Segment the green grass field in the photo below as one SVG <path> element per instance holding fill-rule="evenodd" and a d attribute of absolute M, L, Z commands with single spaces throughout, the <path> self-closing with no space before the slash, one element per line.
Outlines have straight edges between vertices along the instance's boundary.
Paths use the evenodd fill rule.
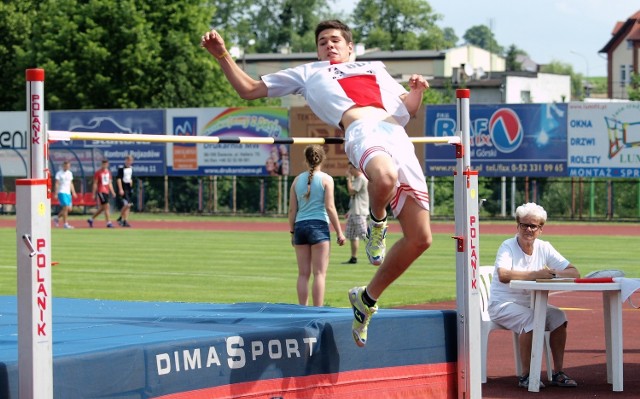
<path fill-rule="evenodd" d="M 60 263 L 53 267 L 53 297 L 148 301 L 212 302 L 217 303 L 252 302 L 297 303 L 295 287 L 297 271 L 295 255 L 286 232 L 267 233 L 173 230 L 145 230 L 135 229 L 98 229 L 52 230 L 52 260 Z M 387 290 L 381 300 L 381 305 L 386 307 L 442 301 L 455 299 L 455 241 L 448 235 L 434 235 L 434 244 L 408 271 Z M 598 269 L 621 269 L 630 277 L 640 277 L 640 265 L 637 261 L 637 248 L 628 242 L 635 242 L 618 236 L 547 236 L 554 246 L 577 266 L 583 274 Z M 340 264 L 349 258 L 349 246 L 340 247 L 333 243 L 326 288 L 325 305 L 345 308 L 348 304 L 346 292 L 350 287 L 366 284 L 375 270 L 366 260 L 363 247 L 360 252 L 361 263 L 354 265 Z M 16 231 L 11 228 L 0 228 L 0 295 L 15 295 L 17 290 L 16 277 Z M 495 253 L 500 243 L 509 236 L 484 234 L 480 239 L 480 265 L 493 264 Z M 388 245 L 392 244 L 400 235 L 389 234 Z"/>

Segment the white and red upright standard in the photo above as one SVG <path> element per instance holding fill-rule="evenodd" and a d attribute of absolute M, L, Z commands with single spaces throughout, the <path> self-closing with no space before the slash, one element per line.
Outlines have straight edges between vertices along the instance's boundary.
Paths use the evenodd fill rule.
<path fill-rule="evenodd" d="M 28 69 L 26 73 L 28 129 L 30 133 L 28 143 L 28 152 L 29 160 L 27 178 L 16 180 L 16 213 L 18 308 L 18 339 L 19 393 L 20 399 L 53 399 L 53 365 L 51 266 L 51 184 L 47 167 L 47 154 L 48 142 L 44 117 L 44 69 Z"/>

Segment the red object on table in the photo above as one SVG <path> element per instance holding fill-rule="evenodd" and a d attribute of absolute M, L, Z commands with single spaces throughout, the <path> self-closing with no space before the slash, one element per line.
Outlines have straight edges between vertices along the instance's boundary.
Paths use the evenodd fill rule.
<path fill-rule="evenodd" d="M 600 278 L 577 278 L 573 281 L 576 283 L 613 283 L 614 281 L 612 277 L 602 277 Z"/>

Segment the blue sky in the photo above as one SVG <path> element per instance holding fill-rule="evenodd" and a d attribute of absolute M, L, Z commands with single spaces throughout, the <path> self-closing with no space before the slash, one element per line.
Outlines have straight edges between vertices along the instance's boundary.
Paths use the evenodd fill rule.
<path fill-rule="evenodd" d="M 576 72 L 591 76 L 606 76 L 606 56 L 598 53 L 611 37 L 611 33 L 617 21 L 624 21 L 636 12 L 640 11 L 640 2 L 633 0 L 427 0 L 435 12 L 444 16 L 438 23 L 440 27 L 450 27 L 454 29 L 457 36 L 462 38 L 466 30 L 475 25 L 483 25 L 492 26 L 495 38 L 500 45 L 506 48 L 513 44 L 527 52 L 534 61 L 540 64 L 544 64 L 555 61 L 571 64 Z M 337 8 L 351 12 L 359 0 L 336 0 Z"/>

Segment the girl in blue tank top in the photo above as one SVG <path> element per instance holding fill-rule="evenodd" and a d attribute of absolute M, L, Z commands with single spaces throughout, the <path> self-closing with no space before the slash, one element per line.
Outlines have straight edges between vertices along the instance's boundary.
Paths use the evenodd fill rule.
<path fill-rule="evenodd" d="M 345 244 L 346 239 L 342 231 L 334 200 L 334 182 L 332 177 L 320 169 L 325 158 L 325 153 L 323 147 L 318 145 L 312 145 L 305 148 L 304 153 L 308 169 L 297 176 L 294 180 L 290 189 L 289 210 L 288 216 L 289 220 L 292 244 L 295 249 L 298 267 L 297 291 L 299 304 L 304 305 L 308 304 L 310 276 L 314 276 L 312 287 L 312 300 L 314 306 L 323 306 L 325 287 L 326 274 L 328 267 L 330 252 L 330 237 L 329 222 L 337 234 L 337 243 L 341 246 Z"/>

